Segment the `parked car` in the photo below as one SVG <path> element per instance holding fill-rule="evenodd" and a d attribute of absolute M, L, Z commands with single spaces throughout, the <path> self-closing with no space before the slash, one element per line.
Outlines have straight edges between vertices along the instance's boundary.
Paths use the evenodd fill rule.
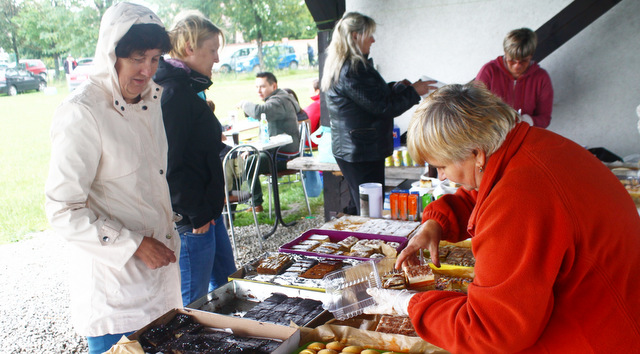
<path fill-rule="evenodd" d="M 288 68 L 293 69 L 298 69 L 298 59 L 294 48 L 290 45 L 280 44 L 282 45 L 272 45 L 263 47 L 263 55 L 265 63 L 268 67 L 272 67 L 280 69 Z M 238 72 L 247 72 L 251 71 L 256 72 L 261 71 L 258 55 L 258 51 L 256 47 L 246 58 L 238 61 L 235 70 Z"/>
<path fill-rule="evenodd" d="M 245 47 L 235 47 L 231 48 L 227 51 L 221 57 L 219 62 L 214 64 L 213 68 L 213 72 L 228 73 L 235 69 L 237 62 L 247 57 L 256 47 L 254 46 L 247 46 Z"/>
<path fill-rule="evenodd" d="M 47 85 L 46 80 L 39 75 L 36 75 L 29 71 L 22 69 L 11 68 L 9 69 L 0 70 L 0 92 L 10 96 L 14 96 L 22 92 L 33 90 L 44 91 Z"/>
<path fill-rule="evenodd" d="M 39 75 L 45 80 L 47 80 L 47 69 L 45 65 L 41 60 L 37 59 L 22 59 L 18 62 L 26 69 L 34 74 Z"/>
<path fill-rule="evenodd" d="M 82 62 L 78 61 L 78 66 L 72 70 L 68 77 L 67 84 L 68 82 L 68 88 L 70 92 L 77 88 L 80 84 L 88 79 L 94 68 L 93 60 L 86 60 Z"/>
<path fill-rule="evenodd" d="M 76 62 L 78 66 L 83 65 L 93 64 L 94 58 L 90 57 L 86 58 L 80 58 L 76 60 Z"/>

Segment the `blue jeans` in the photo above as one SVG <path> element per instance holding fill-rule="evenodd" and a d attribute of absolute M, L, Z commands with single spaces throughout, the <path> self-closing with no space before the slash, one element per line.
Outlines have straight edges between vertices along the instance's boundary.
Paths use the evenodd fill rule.
<path fill-rule="evenodd" d="M 126 332 L 128 333 L 116 334 L 107 334 L 102 336 L 90 337 L 86 337 L 88 342 L 89 354 L 99 354 L 103 353 L 107 351 L 115 344 L 120 340 L 123 335 L 128 336 L 135 332 Z"/>
<path fill-rule="evenodd" d="M 191 232 L 184 232 L 180 227 L 181 249 L 180 259 L 182 299 L 184 307 L 220 286 L 226 284 L 228 275 L 236 271 L 231 244 L 221 215 L 205 234 L 195 234 Z"/>
<path fill-rule="evenodd" d="M 232 246 L 224 221 L 224 217 L 221 215 L 215 222 L 215 239 L 216 249 L 213 267 L 209 284 L 209 292 L 212 291 L 228 282 L 228 276 L 235 272 L 237 270 L 234 259 Z"/>

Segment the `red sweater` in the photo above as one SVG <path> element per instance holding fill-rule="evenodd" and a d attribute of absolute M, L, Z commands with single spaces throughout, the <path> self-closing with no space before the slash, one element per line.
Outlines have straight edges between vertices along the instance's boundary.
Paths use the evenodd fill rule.
<path fill-rule="evenodd" d="M 504 64 L 503 56 L 500 56 L 496 59 L 491 61 L 483 66 L 475 79 L 481 81 L 487 86 L 487 88 L 516 110 L 521 110 L 521 114 L 527 114 L 532 117 L 535 126 L 545 128 L 550 124 L 553 100 L 553 89 L 550 78 L 547 72 L 536 63 L 532 62 L 526 72 L 516 80 L 507 69 Z"/>
<path fill-rule="evenodd" d="M 319 128 L 321 111 L 320 102 L 320 95 L 310 96 L 313 102 L 307 106 L 304 110 L 307 114 L 309 118 L 310 122 L 310 134 L 315 132 Z M 312 143 L 312 147 L 316 148 L 318 144 Z"/>
<path fill-rule="evenodd" d="M 424 340 L 453 352 L 493 353 L 504 352 L 606 353 L 639 352 L 640 337 L 640 218 L 632 200 L 617 178 L 598 160 L 584 148 L 552 132 L 519 123 L 509 135 L 503 145 L 489 158 L 478 192 L 469 192 L 461 188 L 456 194 L 443 196 L 424 211 L 424 219 L 435 219 L 443 228 L 447 240 L 455 242 L 472 236 L 472 248 L 476 259 L 475 278 L 466 295 L 447 291 L 430 291 L 417 294 L 410 301 L 409 314 L 418 333 Z"/>

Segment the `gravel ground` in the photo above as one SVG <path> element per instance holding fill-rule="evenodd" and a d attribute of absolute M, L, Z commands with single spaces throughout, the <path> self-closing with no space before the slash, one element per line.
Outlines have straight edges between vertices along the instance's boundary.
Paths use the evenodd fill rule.
<path fill-rule="evenodd" d="M 77 335 L 70 324 L 68 303 L 69 295 L 67 278 L 68 274 L 66 261 L 71 254 L 69 245 L 50 231 L 45 231 L 29 235 L 21 242 L 0 246 L 0 271 L 2 282 L 0 289 L 0 328 L 0 353 L 87 353 L 86 339 Z M 281 245 L 293 239 L 308 229 L 316 228 L 324 223 L 324 217 L 319 217 L 302 219 L 292 227 L 279 226 L 275 234 L 263 243 L 263 250 L 259 249 L 253 226 L 236 228 L 236 241 L 239 253 L 237 263 L 243 264 L 267 251 L 275 251 Z M 269 229 L 268 225 L 261 225 L 262 233 Z M 319 210 L 317 215 L 323 215 L 323 211 Z"/>

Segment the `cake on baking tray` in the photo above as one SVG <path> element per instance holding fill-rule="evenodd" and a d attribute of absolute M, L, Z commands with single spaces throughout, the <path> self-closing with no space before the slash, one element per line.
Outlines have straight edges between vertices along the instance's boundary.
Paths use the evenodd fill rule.
<path fill-rule="evenodd" d="M 279 253 L 268 256 L 262 260 L 256 269 L 259 274 L 265 274 L 274 275 L 279 274 L 287 267 L 292 263 L 291 257 L 285 254 Z"/>

